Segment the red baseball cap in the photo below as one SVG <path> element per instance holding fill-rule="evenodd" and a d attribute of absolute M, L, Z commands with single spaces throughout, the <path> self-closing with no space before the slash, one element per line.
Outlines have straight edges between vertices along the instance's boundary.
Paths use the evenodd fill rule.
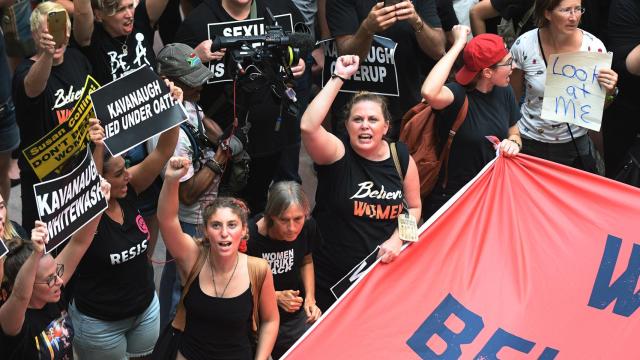
<path fill-rule="evenodd" d="M 463 53 L 464 67 L 457 72 L 455 77 L 457 82 L 463 85 L 469 84 L 480 71 L 497 63 L 509 53 L 502 38 L 498 35 L 485 33 L 473 37 L 465 47 Z"/>

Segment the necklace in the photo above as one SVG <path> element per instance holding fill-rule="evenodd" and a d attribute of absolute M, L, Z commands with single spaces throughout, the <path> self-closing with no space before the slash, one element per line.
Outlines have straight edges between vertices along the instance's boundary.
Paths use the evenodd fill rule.
<path fill-rule="evenodd" d="M 113 38 L 116 40 L 121 43 L 122 54 L 125 56 L 129 55 L 128 54 L 128 48 L 127 43 L 129 35 L 129 33 L 125 38 L 125 40 L 123 41 L 118 40 L 117 38 Z"/>
<path fill-rule="evenodd" d="M 214 288 L 214 292 L 217 298 L 218 297 L 223 298 L 226 291 L 236 271 L 238 265 L 239 259 L 239 254 L 237 254 L 236 262 L 234 268 L 230 277 L 221 294 L 219 295 L 218 296 L 217 287 L 215 281 L 214 267 L 213 262 L 210 256 L 210 254 L 208 254 L 209 259 L 209 263 L 211 272 L 212 280 Z"/>

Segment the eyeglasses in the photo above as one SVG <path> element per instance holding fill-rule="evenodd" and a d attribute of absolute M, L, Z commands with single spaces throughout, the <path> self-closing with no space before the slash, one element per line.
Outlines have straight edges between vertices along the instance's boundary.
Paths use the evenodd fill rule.
<path fill-rule="evenodd" d="M 559 12 L 564 16 L 569 16 L 572 14 L 580 15 L 584 14 L 586 10 L 584 7 L 578 6 L 576 7 L 570 7 L 562 8 L 558 9 L 558 13 Z"/>
<path fill-rule="evenodd" d="M 41 282 L 34 282 L 34 284 L 44 284 L 48 285 L 49 288 L 52 288 L 55 284 L 58 277 L 60 278 L 63 276 L 64 272 L 64 264 L 57 264 L 56 267 L 55 273 L 47 277 L 45 281 Z"/>
<path fill-rule="evenodd" d="M 513 58 L 511 58 L 504 63 L 497 63 L 493 66 L 498 67 L 503 66 L 507 66 L 511 67 L 513 62 Z"/>

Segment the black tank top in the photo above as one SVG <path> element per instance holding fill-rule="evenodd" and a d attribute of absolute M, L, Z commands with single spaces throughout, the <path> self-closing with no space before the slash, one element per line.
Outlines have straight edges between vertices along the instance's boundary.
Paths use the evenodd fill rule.
<path fill-rule="evenodd" d="M 183 356 L 189 360 L 212 359 L 253 359 L 253 350 L 251 344 L 251 320 L 253 304 L 250 287 L 239 296 L 231 298 L 224 298 L 212 297 L 204 293 L 200 288 L 198 275 L 192 283 L 184 300 L 184 304 L 186 311 L 186 322 L 179 349 Z"/>

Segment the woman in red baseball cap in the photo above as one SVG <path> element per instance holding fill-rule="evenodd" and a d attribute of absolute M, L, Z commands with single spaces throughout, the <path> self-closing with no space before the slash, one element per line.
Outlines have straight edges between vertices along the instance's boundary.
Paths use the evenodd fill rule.
<path fill-rule="evenodd" d="M 520 116 L 515 97 L 510 85 L 510 80 L 512 59 L 501 37 L 494 34 L 482 34 L 475 37 L 467 44 L 466 40 L 470 30 L 468 26 L 457 25 L 452 30 L 454 37 L 454 44 L 445 56 L 441 58 L 428 75 L 422 87 L 422 95 L 436 112 L 437 120 L 436 125 L 438 137 L 445 140 L 466 98 L 469 100 L 467 113 L 453 140 L 447 166 L 448 170 L 445 181 L 445 165 L 441 170 L 438 182 L 429 196 L 423 200 L 423 218 L 427 219 L 495 157 L 495 148 L 485 137 L 491 135 L 504 139 L 499 146 L 500 155 L 513 156 L 519 152 L 522 146 L 520 135 L 516 123 Z M 445 83 L 460 52 L 463 52 L 464 66 L 456 73 L 455 82 Z"/>

